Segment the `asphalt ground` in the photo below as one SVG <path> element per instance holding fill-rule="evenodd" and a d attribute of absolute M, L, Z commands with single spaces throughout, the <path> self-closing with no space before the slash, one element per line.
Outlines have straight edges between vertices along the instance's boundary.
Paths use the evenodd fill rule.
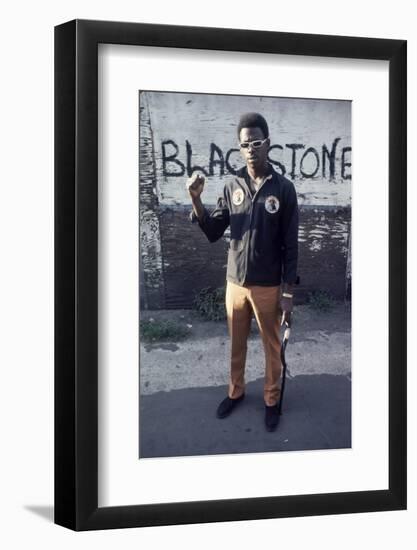
<path fill-rule="evenodd" d="M 262 345 L 255 322 L 248 343 L 245 399 L 239 403 L 229 417 L 220 420 L 216 416 L 216 407 L 227 394 L 229 342 L 225 323 L 202 321 L 191 311 L 163 311 L 143 313 L 141 317 L 157 321 L 170 319 L 187 327 L 190 333 L 185 340 L 174 342 L 141 343 L 140 357 L 139 456 L 144 458 L 264 452 L 351 448 L 351 406 L 350 311 L 346 305 L 338 304 L 326 313 L 315 312 L 306 306 L 299 306 L 294 316 L 292 332 L 286 353 L 288 369 L 282 415 L 276 432 L 267 432 L 264 426 L 263 380 L 264 358 Z"/>

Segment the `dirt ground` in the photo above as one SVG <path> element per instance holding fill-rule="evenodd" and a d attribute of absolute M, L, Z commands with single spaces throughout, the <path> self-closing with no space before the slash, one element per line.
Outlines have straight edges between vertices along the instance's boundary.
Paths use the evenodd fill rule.
<path fill-rule="evenodd" d="M 141 393 L 146 394 L 161 391 L 191 387 L 198 387 L 227 384 L 228 374 L 229 342 L 226 322 L 204 321 L 194 310 L 159 310 L 141 312 L 141 320 L 172 321 L 188 330 L 188 335 L 184 340 L 149 343 L 142 342 L 140 348 L 140 371 Z M 288 371 L 290 376 L 305 374 L 337 374 L 350 375 L 350 304 L 337 303 L 329 312 L 316 312 L 308 306 L 298 306 L 294 313 L 290 341 L 287 348 Z M 248 380 L 254 380 L 264 375 L 264 353 L 256 322 L 253 320 L 249 339 L 246 375 Z"/>
<path fill-rule="evenodd" d="M 307 305 L 296 306 L 293 316 L 292 333 L 292 339 L 295 341 L 303 336 L 306 331 L 313 330 L 319 330 L 327 332 L 350 332 L 351 320 L 350 303 L 343 303 L 337 302 L 329 311 L 325 312 L 316 311 Z M 141 320 L 145 321 L 152 318 L 158 321 L 173 321 L 184 326 L 188 324 L 192 325 L 188 339 L 200 339 L 209 336 L 218 336 L 227 334 L 227 329 L 226 322 L 212 321 L 207 321 L 203 319 L 193 310 L 179 310 L 144 310 L 140 312 Z M 257 328 L 256 323 L 253 319 L 251 334 L 250 337 L 256 337 L 257 333 Z"/>

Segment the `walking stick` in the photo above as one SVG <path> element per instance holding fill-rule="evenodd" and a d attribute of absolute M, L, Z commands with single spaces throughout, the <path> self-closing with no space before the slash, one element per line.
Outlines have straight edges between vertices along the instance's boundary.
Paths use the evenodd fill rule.
<path fill-rule="evenodd" d="M 291 322 L 286 321 L 282 324 L 285 324 L 285 329 L 284 334 L 281 345 L 281 362 L 283 367 L 282 374 L 281 392 L 279 406 L 278 410 L 280 416 L 282 413 L 282 409 L 284 394 L 285 387 L 286 375 L 287 366 L 285 358 L 285 352 L 288 342 L 290 335 L 290 328 Z"/>

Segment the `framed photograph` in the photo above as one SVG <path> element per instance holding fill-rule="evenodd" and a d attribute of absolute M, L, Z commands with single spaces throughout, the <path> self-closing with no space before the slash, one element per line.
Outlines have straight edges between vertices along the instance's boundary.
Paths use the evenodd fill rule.
<path fill-rule="evenodd" d="M 397 40 L 78 20 L 55 27 L 55 523 L 76 530 L 87 530 L 406 509 L 406 41 Z"/>
<path fill-rule="evenodd" d="M 140 90 L 139 96 L 139 141 L 141 150 L 139 163 L 140 243 L 140 325 L 142 330 L 139 361 L 140 375 L 139 456 L 143 458 L 239 453 L 351 448 L 351 373 L 350 243 L 351 211 L 351 101 Z M 264 381 L 264 343 L 261 335 L 267 335 L 266 351 L 273 345 L 273 335 L 268 334 L 268 311 L 257 302 L 259 293 L 276 292 L 275 256 L 264 251 L 270 234 L 274 244 L 277 231 L 283 233 L 286 208 L 285 185 L 292 186 L 295 181 L 298 212 L 298 271 L 302 275 L 294 293 L 297 306 L 293 327 L 294 341 L 290 347 L 291 365 L 287 373 L 287 393 L 298 406 L 280 424 L 279 437 L 271 438 L 258 424 L 264 402 L 274 404 L 274 389 L 261 386 L 273 383 L 273 369 L 281 354 L 279 349 L 265 357 L 271 372 Z M 228 380 L 228 361 L 232 354 L 233 369 L 242 368 L 241 352 L 246 328 L 250 328 L 245 361 L 245 405 L 242 412 L 220 426 L 214 417 L 214 401 L 222 402 Z M 242 289 L 235 285 L 242 256 L 250 253 L 245 244 L 251 207 L 253 211 L 253 233 L 258 230 L 260 237 L 254 247 L 252 286 L 261 286 L 246 303 L 244 311 L 232 303 L 233 296 Z M 266 124 L 269 140 L 256 149 L 239 150 L 237 130 L 242 116 Z M 263 153 L 267 156 L 266 166 L 272 181 L 250 197 L 250 181 L 244 168 L 245 158 L 260 158 Z M 188 178 L 203 182 L 201 197 L 207 211 L 215 212 L 206 224 L 188 222 L 193 199 L 184 185 Z M 223 212 L 216 207 L 225 186 L 233 185 L 226 223 L 218 230 Z M 240 397 L 242 381 L 234 373 L 230 394 Z M 279 322 L 279 313 L 272 311 L 273 327 Z M 251 318 L 249 326 L 243 316 L 246 310 Z M 156 242 L 161 254 L 154 253 Z M 326 411 L 319 402 L 326 400 Z M 271 266 L 263 265 L 272 257 Z M 244 115 L 261 111 L 262 115 Z M 274 299 L 267 299 L 268 309 Z M 306 394 L 315 401 L 305 401 Z M 183 122 L 179 126 L 178 112 Z M 189 410 L 197 414 L 190 418 Z"/>

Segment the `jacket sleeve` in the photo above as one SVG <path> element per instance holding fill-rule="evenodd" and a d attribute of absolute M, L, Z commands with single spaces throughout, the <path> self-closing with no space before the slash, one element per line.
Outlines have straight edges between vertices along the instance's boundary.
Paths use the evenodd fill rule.
<path fill-rule="evenodd" d="M 298 233 L 299 217 L 297 197 L 293 183 L 288 180 L 285 191 L 285 199 L 283 211 L 282 224 L 283 238 L 282 242 L 283 262 L 283 282 L 289 284 L 295 284 L 297 279 L 298 249 Z"/>
<path fill-rule="evenodd" d="M 218 198 L 215 209 L 209 213 L 205 208 L 203 219 L 200 221 L 192 210 L 190 218 L 193 223 L 198 223 L 202 231 L 203 231 L 210 242 L 214 242 L 221 238 L 230 223 L 230 217 L 228 205 L 224 194 L 224 196 Z"/>

